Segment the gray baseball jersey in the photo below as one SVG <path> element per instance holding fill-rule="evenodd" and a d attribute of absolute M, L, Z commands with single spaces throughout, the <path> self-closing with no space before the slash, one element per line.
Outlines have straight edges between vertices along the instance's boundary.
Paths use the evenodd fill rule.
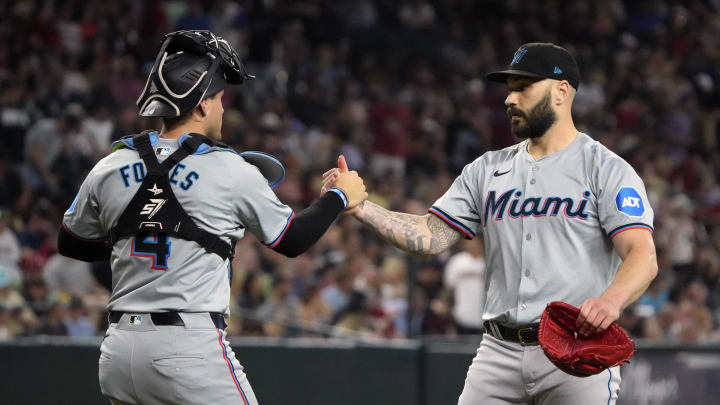
<path fill-rule="evenodd" d="M 642 228 L 652 232 L 653 211 L 649 205 L 643 182 L 627 162 L 587 135 L 581 132 L 570 146 L 536 161 L 527 151 L 528 140 L 502 150 L 489 152 L 467 165 L 449 189 L 429 210 L 471 238 L 478 232 L 483 231 L 486 254 L 486 300 L 483 318 L 509 325 L 524 325 L 538 322 L 547 303 L 556 300 L 579 306 L 587 299 L 602 295 L 613 280 L 621 261 L 610 240 L 619 233 L 629 229 Z"/>
<path fill-rule="evenodd" d="M 219 236 L 227 242 L 243 238 L 247 230 L 264 243 L 272 247 L 278 244 L 294 215 L 291 208 L 280 202 L 256 167 L 248 163 L 232 150 L 201 145 L 197 152 L 176 165 L 169 173 L 173 191 L 181 205 L 200 228 Z M 134 236 L 119 241 L 114 245 L 111 258 L 113 277 L 113 290 L 107 306 L 108 310 L 143 313 L 168 311 L 191 312 L 218 312 L 228 315 L 230 292 L 229 280 L 230 262 L 210 253 L 193 241 L 168 237 L 168 255 L 160 261 L 153 251 L 144 251 L 142 247 L 153 243 L 153 239 L 138 242 Z M 83 183 L 75 200 L 64 216 L 63 226 L 75 236 L 85 239 L 102 239 L 106 237 L 137 191 L 146 171 L 142 160 L 134 149 L 131 139 L 123 139 L 124 147 L 112 153 L 96 164 Z M 182 140 L 161 138 L 155 133 L 151 133 L 151 143 L 160 162 L 177 149 Z"/>

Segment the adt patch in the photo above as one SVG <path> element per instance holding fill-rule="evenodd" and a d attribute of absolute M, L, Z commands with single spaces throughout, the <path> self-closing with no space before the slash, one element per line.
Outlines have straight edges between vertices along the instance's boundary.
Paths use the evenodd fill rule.
<path fill-rule="evenodd" d="M 643 217 L 645 210 L 644 203 L 640 195 L 634 187 L 622 187 L 619 191 L 616 197 L 616 206 L 619 211 L 631 217 Z"/>

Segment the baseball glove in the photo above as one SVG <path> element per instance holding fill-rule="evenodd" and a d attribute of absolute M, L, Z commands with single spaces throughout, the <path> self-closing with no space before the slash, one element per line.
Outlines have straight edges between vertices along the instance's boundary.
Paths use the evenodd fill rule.
<path fill-rule="evenodd" d="M 581 377 L 585 377 L 600 373 L 606 369 L 628 362 L 635 351 L 635 344 L 618 325 L 613 323 L 605 331 L 588 336 L 579 335 L 576 323 L 580 310 L 572 305 L 556 301 L 548 304 L 541 318 L 538 335 L 538 339 L 545 354 L 558 368 L 571 375 Z"/>

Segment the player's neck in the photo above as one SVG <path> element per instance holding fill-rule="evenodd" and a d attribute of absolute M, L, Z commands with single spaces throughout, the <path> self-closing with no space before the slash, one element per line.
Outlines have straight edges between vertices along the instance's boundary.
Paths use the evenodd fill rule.
<path fill-rule="evenodd" d="M 529 139 L 528 146 L 528 152 L 536 161 L 544 157 L 562 150 L 572 144 L 579 134 L 572 121 L 569 122 L 558 122 L 549 129 L 542 137 Z"/>
<path fill-rule="evenodd" d="M 204 128 L 200 125 L 196 125 L 193 123 L 189 123 L 187 124 L 178 126 L 168 131 L 164 125 L 160 133 L 160 137 L 166 139 L 178 139 L 185 134 L 191 133 L 206 134 Z"/>

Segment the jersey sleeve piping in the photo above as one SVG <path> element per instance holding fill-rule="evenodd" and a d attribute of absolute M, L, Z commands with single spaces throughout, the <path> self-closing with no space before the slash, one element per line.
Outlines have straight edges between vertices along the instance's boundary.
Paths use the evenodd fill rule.
<path fill-rule="evenodd" d="M 469 228 L 465 226 L 459 221 L 458 221 L 438 208 L 433 206 L 427 211 L 432 214 L 433 214 L 441 219 L 453 227 L 465 234 L 466 239 L 473 239 L 475 235 Z"/>
<path fill-rule="evenodd" d="M 609 237 L 612 238 L 618 234 L 631 229 L 643 229 L 647 230 L 652 233 L 654 233 L 653 227 L 643 223 L 631 223 L 633 224 L 628 224 L 620 226 L 615 229 L 609 233 Z"/>
<path fill-rule="evenodd" d="M 107 237 L 97 238 L 85 238 L 78 235 L 76 233 L 69 229 L 67 225 L 63 222 L 61 223 L 62 227 L 70 234 L 76 239 L 88 242 L 92 242 L 101 243 L 105 242 L 106 238 Z"/>
<path fill-rule="evenodd" d="M 288 219 L 286 224 L 279 236 L 272 242 L 268 244 L 266 244 L 269 248 L 273 248 L 275 247 L 281 242 L 289 227 L 295 217 L 295 213 L 293 211 Z"/>

